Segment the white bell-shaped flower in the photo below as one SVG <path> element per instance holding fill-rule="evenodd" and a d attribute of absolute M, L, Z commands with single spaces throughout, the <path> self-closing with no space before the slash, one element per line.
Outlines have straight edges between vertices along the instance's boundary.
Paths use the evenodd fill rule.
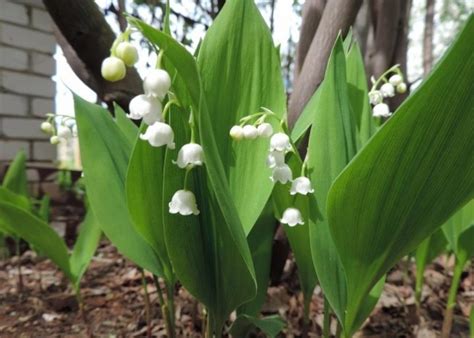
<path fill-rule="evenodd" d="M 162 114 L 162 106 L 160 101 L 156 98 L 150 95 L 141 94 L 135 97 L 130 101 L 129 108 L 129 112 L 128 117 L 135 120 L 143 119 L 146 124 L 150 125 L 162 119 L 161 112 Z"/>
<path fill-rule="evenodd" d="M 242 130 L 243 132 L 243 137 L 246 139 L 251 139 L 249 140 L 256 139 L 258 136 L 258 131 L 256 127 L 252 125 L 245 125 Z"/>
<path fill-rule="evenodd" d="M 183 168 L 191 168 L 195 166 L 201 166 L 204 161 L 204 156 L 202 147 L 198 144 L 194 143 L 190 143 L 184 145 L 179 151 L 177 161 L 173 161 L 178 167 Z"/>
<path fill-rule="evenodd" d="M 396 89 L 397 93 L 402 94 L 406 92 L 407 91 L 407 87 L 406 83 L 403 82 L 399 84 L 396 87 Z"/>
<path fill-rule="evenodd" d="M 229 134 L 233 139 L 237 141 L 242 139 L 244 137 L 243 134 L 243 129 L 242 127 L 238 125 L 235 125 L 230 129 Z"/>
<path fill-rule="evenodd" d="M 263 123 L 259 125 L 258 125 L 257 129 L 258 133 L 258 136 L 267 138 L 271 136 L 273 133 L 273 128 L 271 124 L 267 123 Z"/>
<path fill-rule="evenodd" d="M 69 139 L 73 137 L 71 129 L 65 126 L 61 125 L 58 128 L 57 132 L 57 136 L 62 139 L 68 140 Z"/>
<path fill-rule="evenodd" d="M 283 184 L 287 184 L 286 183 L 291 181 L 292 179 L 292 172 L 290 168 L 287 164 L 282 164 L 284 165 L 274 167 L 272 172 L 272 176 L 269 178 L 274 182 L 279 182 Z"/>
<path fill-rule="evenodd" d="M 377 90 L 374 90 L 368 93 L 370 103 L 373 105 L 375 105 L 381 103 L 383 100 L 383 96 L 381 92 Z"/>
<path fill-rule="evenodd" d="M 282 151 L 287 152 L 291 150 L 292 148 L 289 137 L 287 134 L 280 132 L 273 135 L 270 140 L 270 151 Z"/>
<path fill-rule="evenodd" d="M 125 64 L 130 67 L 134 65 L 138 60 L 138 52 L 136 48 L 130 42 L 126 41 L 119 43 L 116 49 L 116 55 L 121 59 L 122 59 Z"/>
<path fill-rule="evenodd" d="M 299 225 L 303 225 L 304 223 L 301 213 L 298 209 L 290 207 L 286 209 L 283 213 L 283 215 L 280 221 L 281 223 L 286 224 L 291 227 L 293 227 L 299 224 Z"/>
<path fill-rule="evenodd" d="M 56 145 L 60 143 L 60 141 L 61 141 L 59 137 L 55 135 L 54 135 L 50 137 L 50 142 L 52 145 Z"/>
<path fill-rule="evenodd" d="M 390 83 L 385 83 L 381 86 L 380 91 L 382 93 L 383 97 L 393 97 L 395 94 L 395 90 L 394 86 Z"/>
<path fill-rule="evenodd" d="M 395 87 L 402 83 L 403 82 L 403 78 L 402 76 L 398 74 L 393 74 L 389 79 L 390 84 L 391 84 Z"/>
<path fill-rule="evenodd" d="M 180 214 L 184 216 L 193 215 L 191 214 L 197 215 L 201 212 L 198 210 L 195 196 L 192 191 L 184 190 L 178 190 L 173 196 L 171 202 L 169 202 L 169 212 L 172 214 Z"/>
<path fill-rule="evenodd" d="M 144 134 L 140 134 L 140 139 L 145 140 L 149 142 L 151 146 L 155 147 L 159 147 L 165 145 L 170 149 L 175 149 L 174 137 L 174 133 L 172 129 L 168 124 L 160 122 L 156 122 L 149 126 Z"/>
<path fill-rule="evenodd" d="M 126 68 L 124 63 L 119 57 L 111 56 L 103 60 L 101 67 L 101 73 L 103 78 L 108 81 L 115 82 L 121 80 L 125 77 L 126 73 Z"/>
<path fill-rule="evenodd" d="M 269 168 L 273 168 L 281 166 L 283 166 L 285 161 L 285 153 L 282 151 L 272 151 L 268 154 L 267 161 L 267 165 Z"/>
<path fill-rule="evenodd" d="M 310 179 L 306 177 L 302 176 L 297 178 L 292 181 L 292 185 L 290 190 L 290 194 L 293 195 L 299 194 L 306 195 L 309 193 L 314 193 L 314 189 L 312 188 Z"/>
<path fill-rule="evenodd" d="M 373 107 L 373 116 L 376 117 L 387 117 L 391 116 L 391 113 L 387 104 L 383 103 L 379 103 Z"/>
<path fill-rule="evenodd" d="M 169 90 L 171 85 L 171 79 L 169 75 L 165 70 L 159 69 L 151 69 L 145 77 L 143 83 L 144 92 L 159 98 L 161 100 L 163 99 Z"/>
<path fill-rule="evenodd" d="M 47 134 L 52 134 L 54 130 L 53 125 L 49 122 L 46 121 L 41 123 L 41 127 L 40 127 L 43 132 Z"/>

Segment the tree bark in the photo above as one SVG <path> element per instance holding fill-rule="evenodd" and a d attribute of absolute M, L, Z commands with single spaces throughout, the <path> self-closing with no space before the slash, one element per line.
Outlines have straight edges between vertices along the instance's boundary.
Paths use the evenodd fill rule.
<path fill-rule="evenodd" d="M 42 0 L 58 29 L 58 41 L 62 47 L 66 58 L 78 77 L 87 85 L 96 92 L 99 98 L 110 106 L 115 101 L 126 110 L 132 97 L 142 92 L 141 79 L 134 68 L 128 68 L 126 78 L 114 83 L 104 80 L 101 75 L 101 62 L 110 55 L 110 48 L 115 38 L 113 31 L 107 23 L 103 15 L 93 0 L 70 1 L 56 0 Z"/>
<path fill-rule="evenodd" d="M 293 90 L 289 104 L 289 126 L 293 126 L 298 117 L 322 80 L 326 66 L 332 47 L 337 36 L 341 30 L 343 35 L 346 35 L 349 28 L 353 23 L 363 0 L 331 0 L 326 5 L 319 24 L 303 63 L 300 74 L 294 83 Z"/>
<path fill-rule="evenodd" d="M 431 70 L 433 62 L 433 30 L 434 22 L 435 4 L 435 0 L 427 0 L 426 5 L 425 24 L 423 42 L 423 68 L 424 76 L 426 76 Z"/>

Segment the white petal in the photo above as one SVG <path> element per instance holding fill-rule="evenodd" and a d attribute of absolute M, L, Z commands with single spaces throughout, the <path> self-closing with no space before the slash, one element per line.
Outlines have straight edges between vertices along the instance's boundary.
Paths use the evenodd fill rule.
<path fill-rule="evenodd" d="M 394 74 L 396 75 L 392 75 L 389 79 L 390 84 L 391 84 L 396 87 L 398 85 L 403 82 L 403 77 L 398 74 Z"/>
<path fill-rule="evenodd" d="M 297 178 L 292 182 L 291 190 L 290 188 L 290 194 L 293 195 L 298 194 L 307 195 L 308 193 L 312 193 L 315 191 L 314 190 L 311 185 L 311 181 L 306 177 L 302 176 Z"/>
<path fill-rule="evenodd" d="M 194 143 L 190 143 L 184 145 L 179 151 L 177 160 L 175 163 L 181 168 L 189 168 L 195 166 L 201 166 L 204 160 L 203 151 L 202 147 L 198 144 Z"/>
<path fill-rule="evenodd" d="M 273 128 L 271 124 L 267 123 L 262 123 L 257 127 L 258 135 L 261 137 L 266 137 L 264 138 L 270 137 L 273 133 Z"/>
<path fill-rule="evenodd" d="M 256 127 L 252 125 L 245 125 L 243 128 L 243 137 L 246 139 L 256 139 L 258 136 L 258 131 Z"/>
<path fill-rule="evenodd" d="M 384 97 L 393 97 L 395 94 L 395 90 L 394 86 L 390 83 L 386 83 L 382 85 L 380 89 L 381 92 Z"/>
<path fill-rule="evenodd" d="M 284 133 L 279 132 L 279 133 L 274 134 L 271 138 L 270 143 L 270 151 L 275 151 L 273 150 L 280 151 L 290 151 L 292 148 L 290 142 L 289 136 Z"/>
<path fill-rule="evenodd" d="M 235 140 L 241 140 L 243 137 L 243 129 L 242 127 L 238 125 L 234 125 L 230 130 L 229 135 Z"/>
<path fill-rule="evenodd" d="M 289 166 L 285 164 L 284 165 L 276 167 L 273 168 L 272 176 L 269 178 L 274 182 L 281 182 L 279 183 L 285 184 L 290 181 L 292 180 L 292 172 Z"/>
<path fill-rule="evenodd" d="M 176 214 L 178 213 L 184 216 L 193 215 L 191 214 L 198 215 L 200 212 L 197 207 L 196 200 L 194 195 L 191 191 L 185 190 L 178 190 L 173 196 L 171 201 L 169 203 L 169 212 L 172 214 Z"/>
<path fill-rule="evenodd" d="M 174 149 L 175 147 L 174 138 L 174 134 L 172 128 L 168 124 L 160 122 L 156 122 L 148 127 L 144 134 L 140 134 L 140 139 L 148 141 L 151 145 L 155 147 L 159 147 L 165 145 L 170 149 Z"/>
<path fill-rule="evenodd" d="M 369 92 L 369 100 L 372 105 L 375 105 L 381 103 L 383 99 L 383 96 L 381 92 L 377 90 L 372 90 L 374 91 Z"/>
<path fill-rule="evenodd" d="M 132 119 L 143 119 L 146 124 L 150 125 L 158 121 L 161 121 L 161 117 L 162 107 L 161 102 L 156 98 L 152 96 L 142 94 L 135 97 L 130 101 L 129 108 L 130 113 L 129 113 L 128 117 Z"/>
<path fill-rule="evenodd" d="M 294 208 L 287 208 L 283 213 L 282 220 L 281 218 L 281 223 L 289 225 L 291 227 L 298 225 L 298 224 L 303 225 L 304 223 L 301 213 L 298 209 Z"/>
<path fill-rule="evenodd" d="M 267 165 L 269 168 L 273 168 L 278 166 L 282 166 L 286 163 L 284 163 L 285 159 L 285 153 L 282 151 L 271 151 L 268 156 L 267 159 Z"/>
<path fill-rule="evenodd" d="M 145 77 L 143 82 L 143 86 L 145 93 L 158 97 L 159 99 L 163 99 L 169 90 L 171 85 L 171 80 L 169 74 L 165 71 L 161 69 L 154 69 L 149 71 Z"/>
<path fill-rule="evenodd" d="M 388 105 L 384 103 L 380 103 L 373 107 L 373 116 L 376 117 L 389 117 L 391 114 Z"/>

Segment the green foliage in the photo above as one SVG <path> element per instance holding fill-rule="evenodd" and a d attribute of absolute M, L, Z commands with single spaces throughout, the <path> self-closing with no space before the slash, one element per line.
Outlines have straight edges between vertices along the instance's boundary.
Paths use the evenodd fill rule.
<path fill-rule="evenodd" d="M 243 338 L 254 337 L 256 331 L 260 331 L 264 333 L 266 337 L 275 337 L 282 331 L 285 326 L 285 323 L 278 315 L 261 318 L 257 318 L 245 315 L 240 315 L 233 324 L 230 331 L 232 337 L 239 338 Z"/>
<path fill-rule="evenodd" d="M 15 159 L 11 163 L 2 183 L 2 187 L 3 187 L 13 192 L 21 195 L 27 197 L 29 196 L 27 183 L 26 164 L 26 153 L 22 150 L 17 153 Z"/>
<path fill-rule="evenodd" d="M 396 261 L 414 249 L 421 241 L 432 233 L 457 209 L 472 197 L 474 182 L 472 174 L 472 162 L 465 150 L 474 148 L 471 127 L 474 123 L 472 111 L 474 99 L 470 94 L 474 89 L 471 79 L 474 75 L 473 47 L 469 40 L 474 31 L 474 19 L 471 18 L 455 44 L 425 83 L 401 106 L 395 114 L 379 131 L 344 170 L 334 183 L 329 193 L 327 210 L 331 233 L 340 257 L 348 281 L 347 298 L 347 313 L 345 321 L 346 336 L 353 332 L 358 308 L 374 285 Z"/>

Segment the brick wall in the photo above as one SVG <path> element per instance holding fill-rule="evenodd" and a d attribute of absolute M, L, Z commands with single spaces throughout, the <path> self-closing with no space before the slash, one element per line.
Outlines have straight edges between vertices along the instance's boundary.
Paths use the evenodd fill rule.
<path fill-rule="evenodd" d="M 39 128 L 45 114 L 54 110 L 55 83 L 51 78 L 55 73 L 55 61 L 53 57 L 56 46 L 55 38 L 52 32 L 52 22 L 48 14 L 45 10 L 41 0 L 0 0 L 0 161 L 7 161 L 13 158 L 18 150 L 23 148 L 26 152 L 30 161 L 39 162 L 51 161 L 56 159 L 56 147 L 48 143 L 48 136 L 42 133 Z"/>

